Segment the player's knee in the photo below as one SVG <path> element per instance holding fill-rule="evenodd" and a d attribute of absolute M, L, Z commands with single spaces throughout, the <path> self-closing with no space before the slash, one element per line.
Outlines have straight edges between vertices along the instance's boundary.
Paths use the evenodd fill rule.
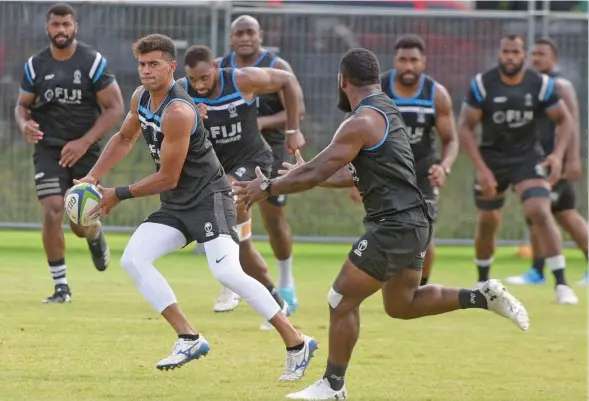
<path fill-rule="evenodd" d="M 132 249 L 126 248 L 121 258 L 120 262 L 121 266 L 125 271 L 132 279 L 137 286 L 141 285 L 143 281 L 141 271 L 141 267 L 146 264 L 145 262 L 138 253 Z"/>
<path fill-rule="evenodd" d="M 391 304 L 389 303 L 384 305 L 384 309 L 388 316 L 394 319 L 407 320 L 414 318 L 415 317 L 408 313 L 408 306 L 407 308 L 408 303 L 397 303 Z"/>
<path fill-rule="evenodd" d="M 479 211 L 478 216 L 478 230 L 480 234 L 491 234 L 495 232 L 499 226 L 501 221 L 501 210 L 489 210 L 487 211 Z"/>
<path fill-rule="evenodd" d="M 550 209 L 550 204 L 549 199 L 550 193 L 547 189 L 540 187 L 536 188 L 531 188 L 525 191 L 522 195 L 522 201 L 524 201 L 524 213 L 525 217 L 530 223 L 530 225 L 537 225 L 542 226 L 547 224 L 552 218 L 552 213 Z M 534 189 L 538 191 L 534 191 L 528 192 L 526 198 L 526 192 Z"/>
<path fill-rule="evenodd" d="M 84 227 L 78 225 L 71 222 L 70 223 L 70 227 L 73 233 L 79 238 L 85 238 L 86 236 L 86 231 Z"/>
<path fill-rule="evenodd" d="M 286 217 L 282 214 L 274 214 L 269 216 L 267 215 L 263 218 L 265 228 L 269 235 L 275 237 L 280 236 L 286 233 L 290 233 L 290 228 L 286 219 Z"/>
<path fill-rule="evenodd" d="M 45 199 L 43 203 L 43 220 L 45 225 L 61 225 L 62 223 L 64 210 L 63 206 L 63 202 L 62 198 L 53 197 L 50 199 Z"/>

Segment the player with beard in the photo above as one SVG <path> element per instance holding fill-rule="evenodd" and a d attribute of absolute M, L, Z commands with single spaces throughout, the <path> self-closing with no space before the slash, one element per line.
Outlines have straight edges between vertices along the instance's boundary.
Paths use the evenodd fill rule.
<path fill-rule="evenodd" d="M 409 133 L 409 141 L 414 155 L 417 184 L 426 200 L 434 206 L 434 220 L 437 214 L 438 188 L 443 187 L 458 153 L 458 142 L 451 99 L 445 87 L 424 73 L 426 65 L 425 44 L 419 36 L 407 35 L 399 39 L 394 46 L 395 50 L 394 68 L 381 76 L 381 88 L 397 105 Z M 427 284 L 434 262 L 435 248 L 433 238 L 426 253 L 422 273 L 421 285 Z M 442 144 L 441 159 L 436 158 L 436 132 Z"/>
<path fill-rule="evenodd" d="M 288 304 L 291 312 L 295 311 L 298 305 L 295 289 L 295 284 L 292 272 L 292 250 L 293 246 L 291 230 L 286 218 L 285 210 L 287 199 L 286 195 L 269 197 L 259 204 L 261 214 L 278 267 L 278 273 L 279 293 Z M 305 142 L 303 135 L 299 130 L 285 130 L 286 124 L 286 114 L 284 96 L 282 92 L 259 95 L 256 100 L 258 109 L 258 125 L 263 136 L 272 149 L 273 161 L 270 177 L 275 178 L 289 154 L 294 154 L 294 151 L 303 147 Z M 293 73 L 292 69 L 288 62 L 274 54 L 262 48 L 263 33 L 256 18 L 246 15 L 242 15 L 234 20 L 231 26 L 231 37 L 233 52 L 221 59 L 220 64 L 221 68 L 237 68 L 250 67 L 273 68 Z M 237 301 L 231 292 L 224 290 L 216 301 L 215 309 L 231 310 L 237 305 Z M 299 90 L 299 118 L 303 120 L 305 109 L 302 90 Z"/>
<path fill-rule="evenodd" d="M 242 296 L 255 310 L 269 320 L 281 336 L 287 348 L 287 359 L 281 380 L 300 380 L 318 344 L 314 339 L 300 334 L 291 324 L 262 285 L 243 271 L 239 262 L 239 249 L 236 230 L 236 211 L 229 193 L 229 182 L 211 145 L 195 105 L 182 87 L 174 81 L 176 49 L 172 40 L 164 35 L 153 34 L 139 40 L 133 47 L 142 86 L 133 93 L 130 109 L 120 131 L 111 138 L 96 164 L 81 182 L 95 183 L 127 156 L 140 136 L 144 138 L 156 168 L 154 173 L 131 185 L 115 188 L 100 188 L 102 195 L 101 201 L 89 214 L 99 210 L 102 216 L 107 215 L 123 200 L 160 194 L 160 208 L 143 221 L 132 235 L 121 259 L 121 264 L 145 299 L 163 316 L 178 335 L 171 354 L 159 362 L 156 367 L 161 370 L 174 369 L 207 354 L 211 348 L 208 343 L 186 319 L 170 286 L 153 264 L 158 259 L 196 240 L 204 244 L 211 274 L 220 282 Z"/>
<path fill-rule="evenodd" d="M 575 208 L 575 193 L 571 183 L 581 178 L 580 146 L 580 132 L 579 110 L 576 92 L 572 83 L 559 75 L 557 68 L 558 60 L 558 49 L 554 41 L 548 38 L 536 40 L 531 56 L 532 67 L 537 71 L 555 78 L 555 88 L 565 103 L 574 121 L 573 138 L 570 142 L 563 167 L 563 175 L 561 180 L 553 187 L 551 195 L 552 205 L 552 212 L 556 220 L 573 238 L 587 258 L 588 236 L 588 227 L 587 222 Z M 524 275 L 506 278 L 511 284 L 541 284 L 545 282 L 544 275 L 544 268 L 545 260 L 540 249 L 537 232 L 531 230 L 531 241 L 533 252 L 532 268 Z M 554 150 L 555 125 L 545 113 L 537 116 L 537 124 L 540 141 L 545 153 L 549 154 Z M 579 284 L 587 285 L 587 275 Z"/>
<path fill-rule="evenodd" d="M 272 152 L 259 131 L 257 117 L 256 97 L 261 94 L 283 91 L 287 116 L 287 128 L 298 131 L 299 121 L 298 109 L 300 88 L 293 74 L 279 69 L 249 67 L 240 69 L 230 68 L 221 69 L 214 60 L 211 50 L 205 46 L 192 46 L 185 52 L 185 63 L 186 77 L 177 81 L 199 105 L 206 106 L 206 118 L 204 122 L 214 149 L 230 181 L 250 180 L 255 177 L 254 169 L 259 166 L 268 174 L 272 167 Z M 255 248 L 251 236 L 251 212 L 238 207 L 237 224 L 240 241 L 240 261 L 246 272 L 266 286 L 283 310 L 288 311 L 288 305 L 282 298 L 269 276 L 266 262 Z M 273 327 L 265 321 L 260 329 L 270 329 Z"/>
<path fill-rule="evenodd" d="M 460 114 L 459 123 L 459 134 L 465 151 L 471 159 L 476 169 L 475 202 L 478 209 L 478 221 L 475 242 L 476 263 L 478 271 L 478 287 L 488 280 L 495 247 L 495 234 L 499 226 L 506 190 L 511 186 L 522 201 L 524 216 L 528 219 L 546 258 L 546 263 L 555 277 L 557 303 L 576 304 L 578 299 L 565 280 L 566 261 L 562 251 L 562 237 L 550 209 L 551 205 L 550 198 L 551 188 L 561 177 L 562 162 L 574 128 L 571 117 L 564 103 L 558 95 L 553 78 L 523 67 L 526 55 L 524 40 L 518 35 L 506 35 L 501 39 L 497 67 L 477 75 L 472 79 L 469 92 Z M 544 154 L 538 142 L 536 119 L 544 113 L 556 124 L 554 150 L 544 158 Z M 476 141 L 474 130 L 478 123 L 482 123 L 482 137 L 480 145 Z"/>
<path fill-rule="evenodd" d="M 64 195 L 74 180 L 85 176 L 99 157 L 100 151 L 99 140 L 121 120 L 124 110 L 122 95 L 113 75 L 109 71 L 106 59 L 98 52 L 87 45 L 76 40 L 77 29 L 76 10 L 69 5 L 61 3 L 51 7 L 47 14 L 46 31 L 51 44 L 27 60 L 15 111 L 16 122 L 27 141 L 35 145 L 33 159 L 35 171 L 36 192 L 42 206 L 43 216 L 42 239 L 55 289 L 53 295 L 45 299 L 44 303 L 62 303 L 71 301 L 71 291 L 66 277 L 65 242 L 62 227 L 64 208 Z M 86 238 L 95 268 L 103 272 L 108 266 L 110 254 L 100 223 L 87 227 L 82 227 L 70 222 L 72 230 L 78 237 Z"/>
<path fill-rule="evenodd" d="M 356 242 L 327 296 L 330 308 L 329 353 L 326 370 L 323 378 L 300 392 L 287 395 L 288 399 L 318 400 L 347 399 L 344 376 L 359 334 L 360 326 L 359 308 L 363 301 L 381 289 L 384 307 L 389 316 L 399 319 L 413 319 L 468 308 L 488 309 L 511 320 L 522 330 L 528 330 L 529 320 L 525 308 L 496 280 L 489 280 L 479 289 L 472 290 L 432 285 L 420 286 L 423 258 L 432 234 L 432 210 L 417 187 L 413 157 L 403 120 L 395 104 L 381 89 L 379 65 L 375 55 L 366 49 L 352 49 L 343 56 L 338 76 L 339 88 L 339 109 L 352 114 L 339 127 L 328 147 L 306 164 L 297 152 L 297 165 L 284 164 L 289 171 L 281 178 L 267 179 L 258 167 L 256 179 L 250 182 L 235 182 L 232 189 L 238 204 L 245 204 L 248 208 L 270 195 L 287 194 L 308 190 L 316 186 L 347 187 L 355 185 L 359 188 L 366 213 L 364 220 L 365 232 Z"/>

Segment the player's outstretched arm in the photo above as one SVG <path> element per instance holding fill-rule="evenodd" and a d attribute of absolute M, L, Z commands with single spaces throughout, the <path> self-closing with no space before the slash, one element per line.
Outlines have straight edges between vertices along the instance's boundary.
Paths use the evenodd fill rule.
<path fill-rule="evenodd" d="M 332 178 L 331 182 L 324 185 L 327 186 L 338 183 L 342 186 L 351 186 L 353 182 L 351 173 L 348 180 L 346 173 L 338 173 L 342 169 L 350 170 L 346 167 L 366 145 L 366 132 L 384 132 L 386 128 L 385 120 L 381 117 L 376 121 L 383 124 L 374 123 L 375 118 L 370 118 L 362 113 L 344 122 L 337 131 L 330 145 L 309 162 L 291 171 L 287 175 L 271 180 L 270 194 L 275 195 L 301 192 L 312 188 Z M 379 113 L 372 110 L 367 110 L 366 113 Z M 337 173 L 343 175 L 333 177 Z"/>
<path fill-rule="evenodd" d="M 168 105 L 162 117 L 161 127 L 164 134 L 160 155 L 160 168 L 156 173 L 149 176 L 136 183 L 129 186 L 130 193 L 132 197 L 141 197 L 158 194 L 175 188 L 179 180 L 184 162 L 188 153 L 190 138 L 194 132 L 196 127 L 196 111 L 190 106 L 184 102 L 178 101 L 174 101 Z"/>
<path fill-rule="evenodd" d="M 331 177 L 324 181 L 318 184 L 318 186 L 323 187 L 337 188 L 352 187 L 354 184 L 353 180 L 353 176 L 349 167 L 344 167 L 339 170 Z M 292 164 L 285 161 L 282 165 L 286 168 L 277 172 L 282 176 L 287 174 L 291 171 L 304 165 L 305 163 L 300 154 L 300 150 L 295 152 L 296 164 Z"/>
<path fill-rule="evenodd" d="M 130 152 L 141 132 L 138 114 L 137 113 L 139 98 L 144 88 L 139 86 L 135 91 L 132 97 L 129 111 L 119 131 L 109 140 L 95 165 L 88 174 L 88 177 L 92 178 L 95 182 L 100 180 Z"/>
<path fill-rule="evenodd" d="M 300 115 L 300 105 L 301 89 L 294 74 L 286 71 L 272 68 L 265 68 L 247 67 L 239 70 L 235 70 L 235 83 L 246 98 L 253 99 L 256 95 L 268 93 L 274 93 L 282 91 L 284 98 L 284 105 L 286 109 L 286 118 L 285 129 L 288 131 L 299 129 Z"/>
<path fill-rule="evenodd" d="M 435 102 L 436 118 L 436 128 L 442 144 L 442 151 L 440 164 L 444 169 L 451 170 L 453 164 L 458 154 L 459 147 L 453 111 L 452 101 L 448 92 L 444 86 L 436 84 Z"/>
<path fill-rule="evenodd" d="M 284 99 L 284 95 L 282 91 L 278 92 L 278 96 L 285 110 L 279 112 L 272 115 L 262 116 L 258 117 L 258 124 L 261 129 L 285 129 L 287 119 L 286 108 L 286 103 Z M 306 110 L 305 108 L 303 92 L 297 80 L 299 111 L 299 123 L 304 120 Z M 289 63 L 279 57 L 275 63 L 273 68 L 288 72 L 294 74 L 294 73 Z"/>

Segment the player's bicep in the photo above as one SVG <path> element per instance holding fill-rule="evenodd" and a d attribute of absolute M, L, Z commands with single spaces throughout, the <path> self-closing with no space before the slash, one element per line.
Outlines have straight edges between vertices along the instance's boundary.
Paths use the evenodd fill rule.
<path fill-rule="evenodd" d="M 129 143 L 134 144 L 137 139 L 141 133 L 141 127 L 137 110 L 140 96 L 143 92 L 143 87 L 138 87 L 132 96 L 131 101 L 129 112 L 127 114 L 119 131 L 119 135 L 123 141 Z"/>
<path fill-rule="evenodd" d="M 118 109 L 122 115 L 124 108 L 124 104 L 122 96 L 120 89 L 116 81 L 96 93 L 96 97 L 98 102 L 103 108 L 108 109 Z"/>
<path fill-rule="evenodd" d="M 436 92 L 434 102 L 435 100 L 436 118 L 436 129 L 441 140 L 445 143 L 455 139 L 456 135 L 456 130 L 452 102 L 448 92 L 441 84 L 437 84 Z"/>
<path fill-rule="evenodd" d="M 570 118 L 570 115 L 563 100 L 562 99 L 550 107 L 545 110 L 546 114 L 551 120 L 557 124 L 564 122 L 568 118 L 566 117 Z"/>
<path fill-rule="evenodd" d="M 460 112 L 458 122 L 459 127 L 463 128 L 467 128 L 471 130 L 475 128 L 477 124 L 481 121 L 483 113 L 481 109 L 472 107 L 468 104 L 464 103 Z"/>
<path fill-rule="evenodd" d="M 559 94 L 561 98 L 564 102 L 575 122 L 579 120 L 579 109 L 576 92 L 574 88 L 570 82 L 560 79 L 556 79 L 556 87 Z"/>
<path fill-rule="evenodd" d="M 259 94 L 275 93 L 281 90 L 286 82 L 292 78 L 294 75 L 288 72 L 271 68 L 265 68 L 247 67 L 235 72 L 237 84 L 242 92 L 256 95 Z"/>
<path fill-rule="evenodd" d="M 34 94 L 27 92 L 23 90 L 20 90 L 18 96 L 17 100 L 16 102 L 17 106 L 21 106 L 26 108 L 30 108 L 30 106 L 34 104 L 35 101 L 37 96 Z"/>
<path fill-rule="evenodd" d="M 188 152 L 191 135 L 195 134 L 197 123 L 196 111 L 185 102 L 176 101 L 168 105 L 164 113 L 161 126 L 164 137 L 160 153 L 160 173 L 168 177 L 170 181 L 175 182 L 179 179 L 182 168 Z"/>

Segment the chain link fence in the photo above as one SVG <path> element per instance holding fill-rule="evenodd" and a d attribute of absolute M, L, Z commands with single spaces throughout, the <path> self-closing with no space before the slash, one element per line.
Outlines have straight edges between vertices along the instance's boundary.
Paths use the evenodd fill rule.
<path fill-rule="evenodd" d="M 176 41 L 181 61 L 186 47 L 195 43 L 208 44 L 220 55 L 228 51 L 229 23 L 237 16 L 246 13 L 257 17 L 264 31 L 264 45 L 276 51 L 291 64 L 304 90 L 307 113 L 303 128 L 308 144 L 304 152 L 307 158 L 317 154 L 329 141 L 344 115 L 336 109 L 338 64 L 343 53 L 354 46 L 368 47 L 378 55 L 383 70 L 393 67 L 393 43 L 401 34 L 414 33 L 423 36 L 427 47 L 427 72 L 449 89 L 457 115 L 471 77 L 495 64 L 499 38 L 504 32 L 519 33 L 532 40 L 536 37 L 549 35 L 558 43 L 560 50 L 560 70 L 577 88 L 582 118 L 583 149 L 587 149 L 588 26 L 586 17 L 569 14 L 550 14 L 538 16 L 526 13 L 453 12 L 441 11 L 431 13 L 412 10 L 385 8 L 318 7 L 274 8 L 229 7 L 228 2 L 192 3 L 176 1 L 162 5 L 130 2 L 73 3 L 79 12 L 79 39 L 95 47 L 107 57 L 127 102 L 139 82 L 130 45 L 140 37 L 153 32 L 166 34 Z M 0 220 L 12 226 L 40 221 L 40 209 L 34 192 L 31 147 L 22 140 L 14 123 L 13 110 L 25 60 L 47 44 L 44 27 L 47 2 L 0 2 L 0 203 Z M 351 203 L 345 190 L 318 189 L 290 197 L 288 211 L 294 233 L 300 236 L 327 237 L 355 236 L 361 232 L 362 208 Z M 468 160 L 461 155 L 442 194 L 437 231 L 438 238 L 467 239 L 472 238 L 476 221 L 472 196 L 473 170 Z M 140 142 L 126 160 L 105 179 L 107 185 L 126 184 L 152 172 L 154 168 L 148 153 Z M 159 205 L 156 197 L 124 203 L 107 220 L 110 225 L 134 227 Z M 508 240 L 521 240 L 525 231 L 519 200 L 509 195 L 501 237 Z M 576 185 L 579 208 L 585 215 L 587 208 L 587 184 L 585 179 Z M 256 223 L 254 232 L 263 233 L 262 224 Z M 180 63 L 177 79 L 183 70 Z"/>

